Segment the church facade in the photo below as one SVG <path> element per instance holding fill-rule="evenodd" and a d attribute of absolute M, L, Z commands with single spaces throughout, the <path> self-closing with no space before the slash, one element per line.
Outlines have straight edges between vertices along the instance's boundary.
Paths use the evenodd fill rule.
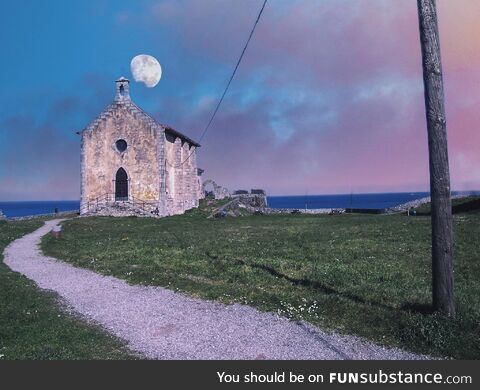
<path fill-rule="evenodd" d="M 186 136 L 168 126 L 159 123 L 140 108 L 131 100 L 129 92 L 129 80 L 121 78 L 116 81 L 115 99 L 88 127 L 78 133 L 81 137 L 81 198 L 80 211 L 81 215 L 141 215 L 164 216 L 180 214 L 187 210 L 198 206 L 199 199 L 204 196 L 197 167 L 196 154 L 199 144 Z"/>

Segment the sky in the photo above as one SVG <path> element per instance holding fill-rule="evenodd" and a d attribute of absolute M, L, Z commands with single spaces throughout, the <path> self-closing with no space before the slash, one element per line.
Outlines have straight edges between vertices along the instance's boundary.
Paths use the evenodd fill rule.
<path fill-rule="evenodd" d="M 422 191 L 429 189 L 428 152 L 416 0 L 269 0 L 236 76 L 220 109 L 198 152 L 198 165 L 205 170 L 204 177 L 232 189 L 264 188 L 271 195 Z M 107 0 L 3 1 L 0 22 L 2 57 L 0 72 L 0 200 L 79 199 L 80 156 L 78 131 L 84 129 L 114 98 L 114 79 L 124 76 L 132 80 L 130 91 L 133 101 L 158 120 L 195 139 L 199 138 L 229 78 L 262 4 L 262 0 L 139 0 L 135 1 Z M 445 89 L 451 179 L 453 190 L 480 190 L 480 2 L 476 0 L 437 0 Z M 162 79 L 154 89 L 133 81 L 130 71 L 130 60 L 137 54 L 150 54 L 162 64 Z"/>

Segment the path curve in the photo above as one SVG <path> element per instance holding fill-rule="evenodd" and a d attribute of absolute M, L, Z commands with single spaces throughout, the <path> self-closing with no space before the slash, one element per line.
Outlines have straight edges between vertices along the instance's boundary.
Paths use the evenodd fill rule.
<path fill-rule="evenodd" d="M 150 358 L 165 359 L 422 359 L 426 357 L 395 349 L 385 348 L 352 336 L 343 336 L 333 333 L 327 333 L 307 323 L 290 321 L 274 314 L 264 313 L 245 305 L 228 305 L 191 298 L 160 287 L 131 285 L 117 278 L 99 275 L 89 270 L 74 267 L 68 264 L 41 254 L 38 246 L 42 236 L 49 232 L 60 220 L 51 220 L 34 232 L 14 241 L 4 251 L 4 261 L 13 270 L 21 273 L 36 282 L 40 288 L 56 291 L 75 312 L 99 324 L 116 336 L 127 341 L 130 348 Z"/>

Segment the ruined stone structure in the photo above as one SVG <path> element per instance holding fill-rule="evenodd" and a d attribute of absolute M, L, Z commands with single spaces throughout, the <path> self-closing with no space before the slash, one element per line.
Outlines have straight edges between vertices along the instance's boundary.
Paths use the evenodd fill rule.
<path fill-rule="evenodd" d="M 256 194 L 253 193 L 249 194 L 244 194 L 234 195 L 232 196 L 233 198 L 238 200 L 240 205 L 241 204 L 254 208 L 266 208 L 267 206 L 267 198 L 265 194 Z"/>
<path fill-rule="evenodd" d="M 203 192 L 198 175 L 196 159 L 196 150 L 200 145 L 188 137 L 165 125 L 160 124 L 141 109 L 131 99 L 129 93 L 129 80 L 121 78 L 116 81 L 116 92 L 114 101 L 87 127 L 79 133 L 81 137 L 81 215 L 91 214 L 114 215 L 147 215 L 164 216 L 182 213 L 186 210 L 197 207 Z"/>
<path fill-rule="evenodd" d="M 209 179 L 204 182 L 203 183 L 202 187 L 203 199 L 206 195 L 208 191 L 209 192 L 213 193 L 214 199 L 220 200 L 231 196 L 231 195 L 230 191 L 226 188 L 219 185 L 214 181 L 210 179 Z M 209 188 L 211 188 L 211 191 L 209 191 Z"/>

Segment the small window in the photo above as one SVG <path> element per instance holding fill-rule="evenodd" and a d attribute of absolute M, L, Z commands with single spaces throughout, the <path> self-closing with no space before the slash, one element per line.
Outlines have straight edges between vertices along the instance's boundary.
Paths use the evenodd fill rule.
<path fill-rule="evenodd" d="M 116 147 L 119 152 L 124 152 L 127 148 L 127 142 L 125 140 L 121 139 L 116 141 Z"/>

